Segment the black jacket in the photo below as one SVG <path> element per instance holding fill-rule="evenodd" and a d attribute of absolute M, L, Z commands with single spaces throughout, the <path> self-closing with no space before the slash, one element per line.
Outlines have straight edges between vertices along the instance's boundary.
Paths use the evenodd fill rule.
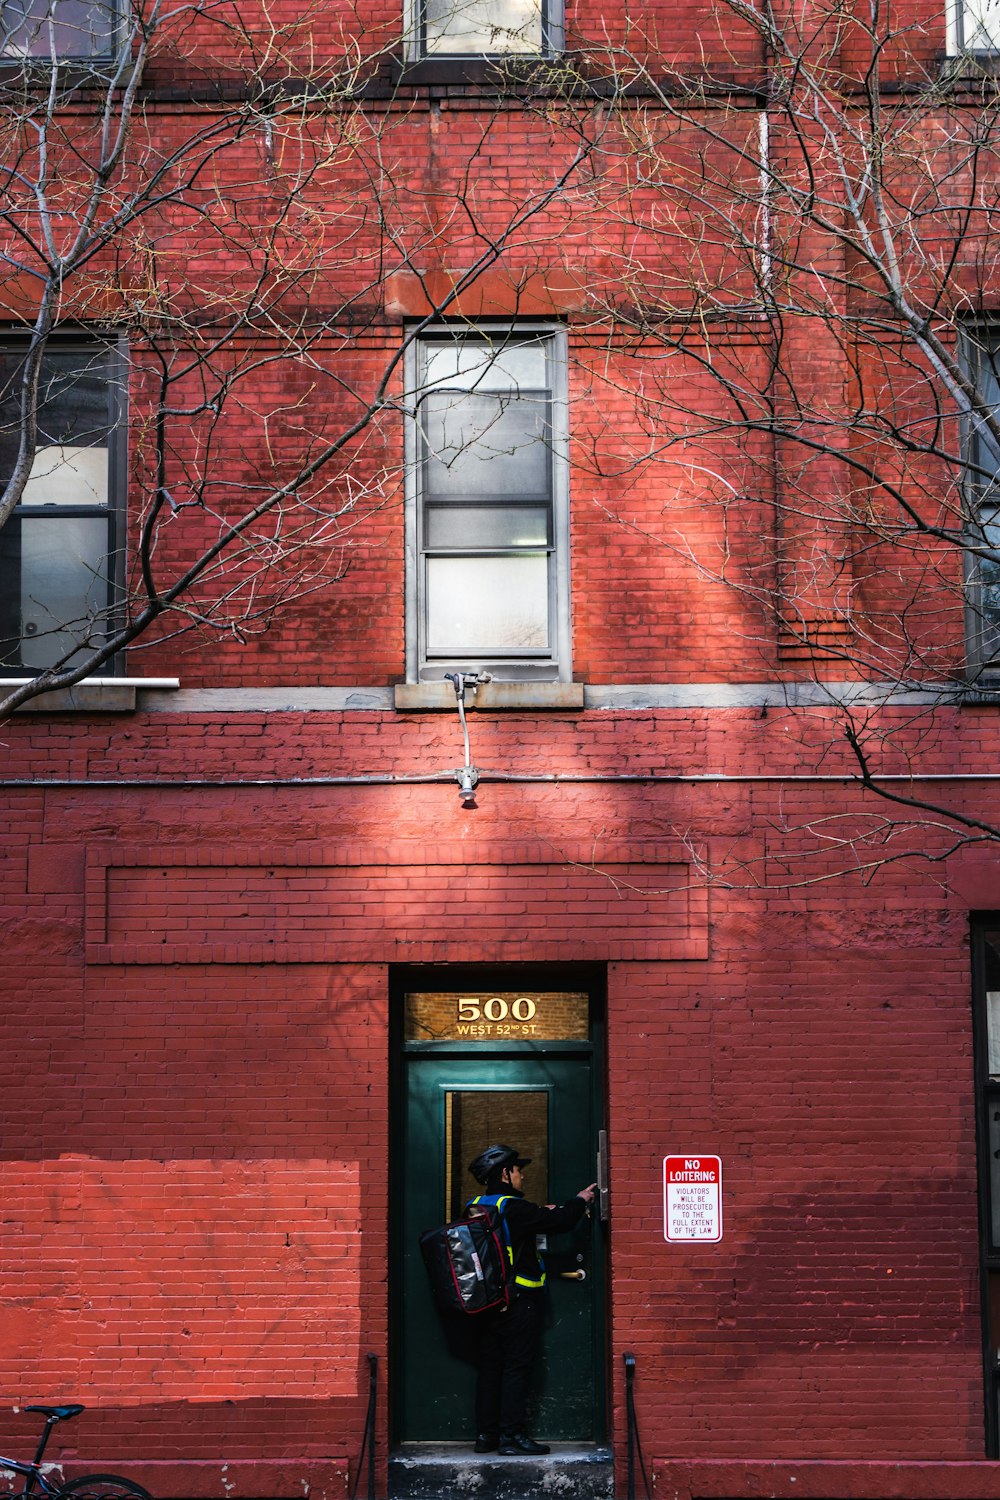
<path fill-rule="evenodd" d="M 500 1193 L 488 1196 L 505 1198 L 501 1210 L 507 1225 L 511 1244 L 515 1285 L 522 1291 L 539 1290 L 545 1281 L 544 1269 L 537 1250 L 536 1236 L 540 1234 L 557 1234 L 569 1232 L 577 1226 L 586 1213 L 587 1202 L 576 1195 L 561 1206 L 547 1207 L 529 1201 L 511 1188 L 504 1188 Z"/>

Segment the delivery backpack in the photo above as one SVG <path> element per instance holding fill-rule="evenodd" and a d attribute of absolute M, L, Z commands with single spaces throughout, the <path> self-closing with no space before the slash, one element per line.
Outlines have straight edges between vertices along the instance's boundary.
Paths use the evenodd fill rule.
<path fill-rule="evenodd" d="M 465 1218 L 421 1233 L 419 1243 L 434 1294 L 442 1311 L 475 1314 L 507 1306 L 510 1299 L 506 1226 L 500 1208 L 472 1203 L 467 1206 Z"/>

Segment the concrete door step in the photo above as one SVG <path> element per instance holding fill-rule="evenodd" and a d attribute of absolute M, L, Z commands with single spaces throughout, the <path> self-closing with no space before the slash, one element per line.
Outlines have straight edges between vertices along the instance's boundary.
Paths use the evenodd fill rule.
<path fill-rule="evenodd" d="M 552 1452 L 544 1457 L 483 1455 L 473 1454 L 471 1443 L 404 1444 L 390 1452 L 388 1467 L 390 1500 L 608 1500 L 613 1494 L 613 1458 L 611 1448 L 599 1444 L 551 1443 Z"/>

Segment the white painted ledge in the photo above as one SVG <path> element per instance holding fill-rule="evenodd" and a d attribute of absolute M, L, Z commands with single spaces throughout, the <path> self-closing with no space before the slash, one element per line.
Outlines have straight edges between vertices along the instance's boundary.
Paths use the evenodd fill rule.
<path fill-rule="evenodd" d="M 1000 683 L 979 682 L 962 689 L 960 685 L 932 688 L 855 680 L 824 683 L 809 681 L 733 683 L 580 684 L 493 682 L 466 696 L 469 711 L 551 711 L 628 712 L 833 707 L 847 703 L 880 706 L 919 705 L 1000 706 Z M 449 682 L 380 686 L 326 687 L 290 686 L 266 688 L 181 688 L 177 678 L 92 678 L 72 688 L 45 694 L 24 704 L 17 712 L 140 712 L 175 714 L 360 713 L 456 711 L 455 691 Z M 0 679 L 0 693 L 15 684 L 15 679 Z"/>

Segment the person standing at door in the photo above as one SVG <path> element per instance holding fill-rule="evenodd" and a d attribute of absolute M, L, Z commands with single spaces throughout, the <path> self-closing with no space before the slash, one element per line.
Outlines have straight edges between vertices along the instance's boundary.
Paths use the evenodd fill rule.
<path fill-rule="evenodd" d="M 512 1271 L 510 1305 L 477 1318 L 476 1437 L 474 1447 L 477 1454 L 497 1451 L 502 1455 L 545 1455 L 551 1450 L 534 1440 L 525 1431 L 526 1412 L 533 1373 L 540 1354 L 545 1304 L 545 1268 L 537 1247 L 537 1235 L 566 1233 L 576 1228 L 593 1200 L 596 1183 L 587 1186 L 561 1206 L 535 1204 L 523 1197 L 523 1171 L 531 1162 L 512 1147 L 497 1143 L 487 1148 L 470 1163 L 469 1172 L 487 1190 L 471 1203 L 497 1207 L 506 1225 Z"/>

